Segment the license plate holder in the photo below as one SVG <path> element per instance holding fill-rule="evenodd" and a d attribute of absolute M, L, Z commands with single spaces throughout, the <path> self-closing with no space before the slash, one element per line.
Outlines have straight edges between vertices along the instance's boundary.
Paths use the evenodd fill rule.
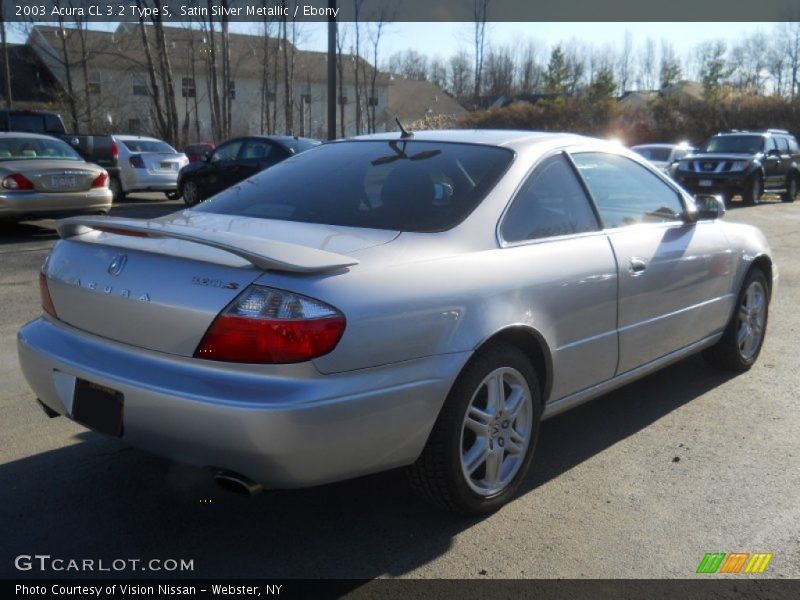
<path fill-rule="evenodd" d="M 51 177 L 51 188 L 57 189 L 74 188 L 76 185 L 76 180 L 75 176 L 65 175 L 57 175 Z"/>
<path fill-rule="evenodd" d="M 713 185 L 713 181 L 709 179 L 702 179 L 698 181 L 698 185 L 702 187 L 710 187 Z"/>
<path fill-rule="evenodd" d="M 76 379 L 73 398 L 72 417 L 75 421 L 93 430 L 115 437 L 121 437 L 123 433 L 123 417 L 124 397 L 122 393 L 113 389 L 81 379 Z"/>
<path fill-rule="evenodd" d="M 167 170 L 171 171 L 176 169 L 175 168 L 176 163 L 170 162 L 162 162 L 161 161 L 160 166 L 162 170 Z"/>

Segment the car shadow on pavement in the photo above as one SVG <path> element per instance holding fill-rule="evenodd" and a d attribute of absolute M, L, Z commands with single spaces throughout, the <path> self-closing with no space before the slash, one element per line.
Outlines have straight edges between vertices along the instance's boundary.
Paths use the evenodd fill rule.
<path fill-rule="evenodd" d="M 76 433 L 73 445 L 0 465 L 0 522 L 6 524 L 0 567 L 0 577 L 88 576 L 92 573 L 15 571 L 14 557 L 21 554 L 44 554 L 65 558 L 193 559 L 195 571 L 168 576 L 295 578 L 313 577 L 371 579 L 382 575 L 401 576 L 446 554 L 457 535 L 481 520 L 459 517 L 431 508 L 411 494 L 398 471 L 311 489 L 269 492 L 253 497 L 238 496 L 215 487 L 207 471 L 170 463 L 60 420 L 51 423 L 42 413 L 40 426 L 44 428 L 58 423 Z M 532 472 L 524 482 L 520 493 L 528 501 L 553 479 L 723 383 L 731 376 L 707 368 L 699 357 L 693 357 L 544 423 Z M 165 572 L 124 572 L 116 576 L 165 576 Z M 514 501 L 503 512 L 515 511 Z"/>
<path fill-rule="evenodd" d="M 52 225 L 53 221 L 40 222 L 36 223 L 20 222 L 6 222 L 0 221 L 0 245 L 17 244 L 21 242 L 51 242 L 59 237 Z"/>

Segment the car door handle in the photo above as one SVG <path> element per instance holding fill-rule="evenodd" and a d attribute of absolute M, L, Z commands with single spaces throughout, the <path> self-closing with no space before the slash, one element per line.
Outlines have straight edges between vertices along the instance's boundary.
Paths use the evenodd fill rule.
<path fill-rule="evenodd" d="M 631 257 L 629 264 L 629 271 L 633 276 L 637 276 L 642 274 L 646 270 L 647 265 L 644 259 L 639 257 Z"/>

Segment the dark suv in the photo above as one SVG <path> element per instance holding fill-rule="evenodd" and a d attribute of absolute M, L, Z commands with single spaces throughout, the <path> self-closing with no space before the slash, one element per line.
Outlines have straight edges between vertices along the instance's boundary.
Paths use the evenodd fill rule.
<path fill-rule="evenodd" d="M 784 130 L 771 129 L 762 131 L 734 131 L 716 134 L 709 139 L 695 152 L 680 161 L 674 177 L 687 189 L 693 193 L 716 193 L 721 195 L 727 204 L 734 195 L 740 195 L 746 204 L 757 204 L 765 191 L 780 193 L 783 202 L 793 202 L 797 195 L 800 182 L 800 152 L 796 138 Z"/>

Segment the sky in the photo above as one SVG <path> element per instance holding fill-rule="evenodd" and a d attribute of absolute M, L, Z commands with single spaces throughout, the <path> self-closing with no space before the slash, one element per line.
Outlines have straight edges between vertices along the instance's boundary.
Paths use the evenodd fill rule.
<path fill-rule="evenodd" d="M 488 24 L 487 42 L 504 45 L 531 39 L 539 40 L 548 48 L 557 43 L 578 40 L 588 45 L 600 47 L 609 44 L 621 50 L 627 30 L 631 33 L 634 49 L 651 37 L 659 44 L 663 38 L 672 44 L 680 57 L 687 57 L 695 46 L 702 41 L 721 38 L 731 42 L 760 29 L 768 33 L 774 28 L 774 23 L 727 22 L 723 23 L 611 22 L 573 22 L 567 23 L 496 22 Z M 397 22 L 389 24 L 382 38 L 379 52 L 383 59 L 397 52 L 413 49 L 430 57 L 437 56 L 447 58 L 462 48 L 471 51 L 472 45 L 473 24 L 460 22 Z M 302 49 L 325 51 L 327 42 L 327 23 L 302 23 L 298 46 Z M 247 30 L 253 28 L 251 23 L 234 23 L 231 30 Z M 114 23 L 97 23 L 96 27 L 115 28 Z M 11 41 L 22 42 L 21 38 L 12 36 Z"/>
<path fill-rule="evenodd" d="M 732 42 L 759 29 L 769 33 L 773 28 L 773 23 L 663 23 L 624 23 L 593 22 L 547 23 L 496 23 L 488 23 L 487 40 L 491 43 L 510 44 L 518 40 L 537 39 L 549 46 L 574 39 L 599 47 L 609 44 L 621 49 L 627 31 L 631 32 L 634 48 L 651 36 L 658 44 L 662 38 L 672 43 L 679 55 L 688 54 L 694 46 L 705 40 L 722 38 Z M 384 57 L 410 48 L 429 56 L 449 57 L 461 48 L 471 50 L 472 23 L 439 23 L 391 23 L 382 39 L 380 52 Z M 300 46 L 310 50 L 326 50 L 325 23 L 304 24 L 306 42 Z"/>

